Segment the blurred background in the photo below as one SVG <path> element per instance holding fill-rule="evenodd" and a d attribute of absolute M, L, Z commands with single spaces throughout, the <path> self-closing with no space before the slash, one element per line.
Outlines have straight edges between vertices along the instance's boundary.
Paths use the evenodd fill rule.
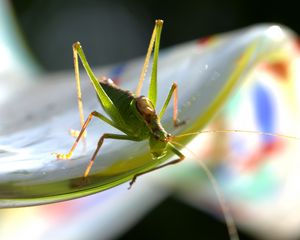
<path fill-rule="evenodd" d="M 207 0 L 193 1 L 123 0 L 95 1 L 71 0 L 61 1 L 57 0 L 47 1 L 32 0 L 22 1 L 15 0 L 9 1 L 0 0 L 9 4 L 15 16 L 14 20 L 18 27 L 18 34 L 23 40 L 23 46 L 27 46 L 27 54 L 31 55 L 40 70 L 46 73 L 73 69 L 71 44 L 77 40 L 81 42 L 91 65 L 97 66 L 121 62 L 136 57 L 144 55 L 148 44 L 150 32 L 152 31 L 154 19 L 160 18 L 165 20 L 161 46 L 163 48 L 217 33 L 226 32 L 253 24 L 264 22 L 272 22 L 284 24 L 298 33 L 300 32 L 300 23 L 297 14 L 291 14 L 298 7 L 287 1 L 281 2 L 243 1 L 233 0 L 227 1 Z M 170 195 L 166 198 L 131 227 L 115 239 L 181 239 L 196 236 L 202 239 L 225 239 L 227 232 L 226 226 L 216 218 L 193 207 L 184 203 L 175 196 Z M 241 231 L 241 239 L 259 239 Z M 67 206 L 68 203 L 56 206 Z M 61 224 L 68 224 L 66 221 Z"/>
<path fill-rule="evenodd" d="M 10 2 L 16 14 L 17 23 L 19 24 L 21 33 L 34 56 L 44 69 L 48 71 L 54 71 L 74 68 L 70 59 L 71 53 L 71 43 L 78 40 L 84 47 L 90 62 L 95 66 L 113 63 L 144 55 L 148 44 L 150 32 L 152 31 L 154 19 L 160 18 L 165 20 L 161 44 L 162 48 L 217 33 L 226 32 L 257 23 L 279 23 L 284 24 L 299 33 L 300 25 L 297 15 L 291 13 L 293 9 L 298 7 L 291 1 L 280 2 L 272 1 L 241 1 L 237 0 L 221 1 L 217 0 L 183 1 L 185 2 L 149 0 L 140 1 L 136 0 L 113 0 L 109 1 L 91 0 L 87 1 L 81 0 L 68 0 L 64 1 L 54 0 L 45 2 L 37 0 L 20 1 L 16 0 Z"/>

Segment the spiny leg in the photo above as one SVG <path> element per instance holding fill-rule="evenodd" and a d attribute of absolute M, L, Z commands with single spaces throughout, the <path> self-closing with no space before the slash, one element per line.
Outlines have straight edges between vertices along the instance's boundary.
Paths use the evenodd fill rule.
<path fill-rule="evenodd" d="M 112 139 L 125 140 L 129 140 L 136 141 L 136 139 L 127 135 L 122 135 L 116 134 L 104 133 L 100 138 L 98 142 L 97 147 L 86 169 L 84 174 L 84 178 L 86 178 L 88 175 L 99 151 L 104 141 L 104 139 Z"/>
<path fill-rule="evenodd" d="M 82 97 L 81 88 L 79 71 L 78 58 L 76 47 L 76 45 L 74 44 L 72 45 L 73 53 L 74 67 L 76 83 L 77 92 L 77 96 L 78 108 L 79 111 L 81 128 L 83 127 L 84 123 L 84 117 L 83 108 Z M 77 137 L 79 136 L 79 132 L 80 131 L 71 129 L 70 132 L 73 137 Z M 84 132 L 83 136 L 85 139 L 86 135 L 86 132 Z"/>
<path fill-rule="evenodd" d="M 157 70 L 158 60 L 159 50 L 160 40 L 163 22 L 162 20 L 156 20 L 156 26 L 157 28 L 154 51 L 153 55 L 153 59 L 152 70 L 149 88 L 148 93 L 148 97 L 155 107 L 156 107 L 157 93 Z"/>
<path fill-rule="evenodd" d="M 82 137 L 83 137 L 85 131 L 88 125 L 93 117 L 97 117 L 109 124 L 113 126 L 115 125 L 112 121 L 101 114 L 95 111 L 91 112 L 86 120 L 83 125 L 75 141 L 70 150 L 67 154 L 57 153 L 52 153 L 57 157 L 55 158 L 62 159 L 70 159 L 70 158 L 72 155 L 81 138 Z"/>
<path fill-rule="evenodd" d="M 171 151 L 176 154 L 179 158 L 171 161 L 159 166 L 154 168 L 137 174 L 133 176 L 132 180 L 130 181 L 128 189 L 131 189 L 132 186 L 135 182 L 137 178 L 138 177 L 147 173 L 152 172 L 165 167 L 167 166 L 176 164 L 184 160 L 185 158 L 185 156 L 177 149 L 171 144 L 170 143 L 168 144 Z"/>
<path fill-rule="evenodd" d="M 185 121 L 179 121 L 178 118 L 178 85 L 175 83 L 173 83 L 167 97 L 165 102 L 159 115 L 160 118 L 162 118 L 168 105 L 173 94 L 174 94 L 173 101 L 174 99 L 173 116 L 173 121 L 174 127 L 177 127 L 183 125 L 181 124 L 185 124 Z"/>
<path fill-rule="evenodd" d="M 162 20 L 156 20 L 155 24 L 148 48 L 147 52 L 143 66 L 140 76 L 138 84 L 136 90 L 136 96 L 140 96 L 140 94 L 145 77 L 148 67 L 150 59 L 154 44 L 157 32 L 157 25 L 159 25 Z"/>
<path fill-rule="evenodd" d="M 79 57 L 84 68 L 98 96 L 99 100 L 100 100 L 105 111 L 118 126 L 117 129 L 121 128 L 125 129 L 127 127 L 126 126 L 125 122 L 118 109 L 114 104 L 102 87 L 92 70 L 85 56 L 84 52 L 80 43 L 78 42 L 77 42 L 73 44 L 74 54 L 79 56 Z"/>

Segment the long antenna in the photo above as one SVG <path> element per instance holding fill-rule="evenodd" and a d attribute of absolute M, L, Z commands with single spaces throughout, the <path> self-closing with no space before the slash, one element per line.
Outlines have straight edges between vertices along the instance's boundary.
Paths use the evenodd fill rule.
<path fill-rule="evenodd" d="M 207 176 L 213 187 L 218 199 L 221 208 L 224 215 L 225 220 L 227 227 L 229 236 L 231 240 L 239 240 L 238 232 L 235 223 L 228 207 L 224 198 L 224 196 L 221 191 L 219 185 L 215 179 L 215 178 L 207 166 L 203 161 L 199 161 L 202 168 Z M 171 142 L 172 144 L 177 145 L 189 151 L 195 158 L 199 159 L 199 158 L 192 150 L 185 146 L 179 143 L 172 141 Z"/>
<path fill-rule="evenodd" d="M 254 134 L 270 136 L 278 137 L 283 138 L 291 139 L 296 140 L 300 140 L 300 137 L 296 137 L 288 135 L 266 132 L 255 131 L 247 130 L 229 129 L 231 130 L 207 130 L 190 133 L 180 134 L 181 135 L 172 136 L 172 139 L 180 138 L 189 136 L 194 135 L 204 134 L 219 133 L 241 133 Z"/>

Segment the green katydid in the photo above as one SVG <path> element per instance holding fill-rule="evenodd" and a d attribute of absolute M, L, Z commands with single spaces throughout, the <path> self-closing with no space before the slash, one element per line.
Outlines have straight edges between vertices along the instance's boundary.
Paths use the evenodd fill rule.
<path fill-rule="evenodd" d="M 269 135 L 286 138 L 297 139 L 297 138 L 280 134 L 269 133 L 253 131 L 235 130 L 226 130 L 206 131 L 183 134 L 179 136 L 173 136 L 164 129 L 160 122 L 170 101 L 172 96 L 174 101 L 173 112 L 173 123 L 175 128 L 185 123 L 177 120 L 178 92 L 177 83 L 173 83 L 163 106 L 159 114 L 155 111 L 157 95 L 157 70 L 160 40 L 163 22 L 162 20 L 156 20 L 154 29 L 151 38 L 135 94 L 127 90 L 124 90 L 115 85 L 112 80 L 107 78 L 97 79 L 90 67 L 83 50 L 81 44 L 77 42 L 73 44 L 73 48 L 74 66 L 77 90 L 79 114 L 80 114 L 81 130 L 71 132 L 71 134 L 77 137 L 73 145 L 67 154 L 55 153 L 54 155 L 59 159 L 70 159 L 80 139 L 85 137 L 86 129 L 92 118 L 96 117 L 124 133 L 124 135 L 108 133 L 103 134 L 99 140 L 95 151 L 84 173 L 84 179 L 88 176 L 92 166 L 101 147 L 105 139 L 109 139 L 138 141 L 149 140 L 150 151 L 154 159 L 164 157 L 169 150 L 179 157 L 167 163 L 150 170 L 136 174 L 130 182 L 130 188 L 135 181 L 137 177 L 144 174 L 181 161 L 186 157 L 174 145 L 182 146 L 178 143 L 173 141 L 173 139 L 203 133 L 225 133 L 232 132 L 251 133 Z M 81 95 L 81 91 L 79 71 L 78 55 L 93 85 L 100 103 L 110 119 L 96 111 L 91 112 L 86 120 L 84 121 L 83 107 Z M 241 74 L 241 69 L 245 68 L 258 42 L 254 42 L 246 50 L 239 60 L 240 67 L 233 71 L 227 82 L 231 82 L 231 78 L 235 78 Z M 141 89 L 144 81 L 152 52 L 153 52 L 153 62 L 148 97 L 140 96 Z"/>
<path fill-rule="evenodd" d="M 80 42 L 73 43 L 73 51 L 75 75 L 76 81 L 81 128 L 80 132 L 75 131 L 70 133 L 77 137 L 69 152 L 65 154 L 55 153 L 57 159 L 70 159 L 81 138 L 85 137 L 86 129 L 93 117 L 96 117 L 124 133 L 120 134 L 104 133 L 99 140 L 97 146 L 85 171 L 83 177 L 87 178 L 98 153 L 105 139 L 109 139 L 138 141 L 149 140 L 150 151 L 154 160 L 164 157 L 170 151 L 175 154 L 178 158 L 154 168 L 134 175 L 130 182 L 129 189 L 133 184 L 137 177 L 144 174 L 164 167 L 170 165 L 178 163 L 185 159 L 185 155 L 178 149 L 174 146 L 184 147 L 172 139 L 203 133 L 223 133 L 234 132 L 262 134 L 288 138 L 295 138 L 284 135 L 252 131 L 234 130 L 217 130 L 197 132 L 183 134 L 179 136 L 173 136 L 164 129 L 160 122 L 170 101 L 172 96 L 174 101 L 173 118 L 173 123 L 176 128 L 185 122 L 178 121 L 177 116 L 178 86 L 173 83 L 167 97 L 159 114 L 155 111 L 157 95 L 157 70 L 160 40 L 163 22 L 162 20 L 156 20 L 155 25 L 147 52 L 137 88 L 135 94 L 129 91 L 121 89 L 112 82 L 109 78 L 97 79 L 90 67 L 87 61 Z M 96 111 L 91 112 L 86 120 L 84 121 L 79 72 L 78 55 L 94 87 L 99 101 L 109 118 Z M 212 184 L 220 202 L 225 218 L 229 233 L 230 239 L 239 239 L 235 225 L 226 205 L 217 183 L 208 168 L 201 162 L 202 167 L 207 175 Z M 245 66 L 257 44 L 252 44 L 245 52 L 239 60 L 241 67 L 238 67 L 231 75 L 228 81 L 240 75 L 241 71 Z M 142 96 L 140 94 L 147 70 L 152 52 L 153 52 L 153 62 L 148 97 Z M 185 147 L 194 155 L 194 153 Z"/>
<path fill-rule="evenodd" d="M 105 78 L 98 80 L 92 71 L 87 61 L 81 45 L 77 42 L 73 44 L 74 64 L 77 87 L 79 114 L 82 127 L 80 132 L 76 134 L 77 137 L 73 145 L 67 154 L 55 153 L 57 159 L 70 159 L 79 141 L 85 134 L 86 129 L 92 118 L 96 117 L 100 119 L 124 133 L 123 135 L 107 133 L 103 134 L 99 140 L 95 151 L 84 173 L 84 179 L 88 176 L 92 166 L 101 147 L 105 139 L 140 141 L 148 139 L 151 153 L 154 158 L 160 158 L 166 155 L 167 151 L 171 151 L 179 157 L 174 160 L 150 170 L 135 175 L 130 183 L 130 188 L 135 181 L 137 177 L 148 172 L 182 161 L 185 157 L 170 141 L 172 136 L 163 128 L 159 120 L 163 116 L 173 94 L 174 96 L 174 103 L 173 120 L 175 128 L 184 122 L 178 122 L 177 115 L 177 85 L 173 83 L 161 111 L 159 115 L 155 111 L 157 92 L 157 68 L 160 39 L 163 22 L 162 20 L 156 20 L 155 25 L 141 73 L 139 83 L 135 93 L 121 89 L 117 86 L 109 79 Z M 89 114 L 88 118 L 84 122 L 83 111 L 83 107 L 81 98 L 80 79 L 79 74 L 78 55 L 95 89 L 98 98 L 104 110 L 110 118 L 110 119 L 98 112 L 94 111 Z M 140 93 L 153 49 L 154 47 L 152 72 L 148 97 L 140 96 Z"/>
<path fill-rule="evenodd" d="M 164 129 L 160 122 L 170 101 L 172 96 L 174 101 L 173 118 L 173 123 L 176 128 L 185 122 L 177 120 L 177 113 L 178 91 L 177 84 L 173 83 L 159 115 L 155 112 L 157 93 L 157 69 L 160 39 L 163 22 L 162 20 L 156 20 L 155 25 L 147 52 L 137 88 L 135 94 L 129 91 L 124 90 L 115 85 L 112 80 L 105 78 L 98 80 L 92 71 L 87 61 L 80 42 L 73 43 L 73 51 L 75 75 L 76 81 L 81 128 L 80 132 L 76 131 L 70 133 L 77 137 L 73 145 L 67 154 L 55 153 L 55 156 L 59 159 L 70 159 L 80 139 L 85 137 L 86 129 L 92 118 L 96 117 L 100 119 L 124 133 L 123 135 L 119 134 L 106 133 L 101 136 L 93 155 L 83 175 L 85 180 L 89 173 L 99 151 L 105 139 L 109 139 L 138 141 L 149 140 L 150 151 L 154 160 L 164 157 L 170 151 L 175 154 L 178 158 L 154 168 L 134 175 L 129 185 L 130 189 L 137 177 L 144 174 L 164 167 L 170 165 L 178 163 L 185 159 L 185 155 L 174 145 L 183 146 L 171 140 L 175 137 Z M 88 118 L 84 121 L 79 72 L 78 55 L 95 89 L 98 99 L 109 118 L 98 112 L 94 111 L 89 114 Z M 229 233 L 231 239 L 238 239 L 237 231 L 232 218 L 224 202 L 222 195 L 219 190 L 218 186 L 211 173 L 205 165 L 202 165 L 218 196 L 225 218 Z M 153 58 L 153 62 L 148 97 L 140 96 L 141 89 L 143 84 L 153 49 L 154 47 Z"/>

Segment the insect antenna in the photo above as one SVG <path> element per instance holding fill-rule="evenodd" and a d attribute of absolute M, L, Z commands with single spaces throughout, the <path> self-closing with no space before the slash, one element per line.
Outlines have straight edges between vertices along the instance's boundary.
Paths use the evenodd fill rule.
<path fill-rule="evenodd" d="M 171 139 L 176 139 L 189 136 L 203 134 L 222 133 L 240 133 L 253 134 L 271 136 L 276 137 L 283 138 L 300 141 L 300 137 L 291 136 L 289 135 L 281 134 L 266 132 L 247 130 L 229 129 L 231 130 L 207 130 L 189 133 L 179 134 L 181 135 L 172 136 Z"/>
<path fill-rule="evenodd" d="M 199 161 L 201 166 L 208 178 L 211 183 L 216 194 L 221 208 L 223 213 L 226 224 L 228 231 L 229 236 L 231 240 L 239 240 L 239 238 L 236 226 L 227 204 L 226 203 L 224 196 L 215 178 L 212 173 L 207 166 L 203 161 Z M 187 150 L 196 158 L 199 158 L 192 150 L 185 146 L 179 143 L 172 140 L 170 140 L 171 143 Z"/>
<path fill-rule="evenodd" d="M 212 134 L 212 133 L 216 134 L 221 133 L 225 134 L 232 133 L 237 133 L 254 134 L 270 136 L 300 141 L 300 137 L 291 136 L 289 135 L 258 131 L 233 129 L 227 130 L 207 130 L 181 134 L 180 135 L 172 136 L 169 139 L 171 143 L 187 150 L 196 158 L 199 158 L 192 150 L 182 144 L 179 143 L 173 140 L 194 135 L 205 134 Z M 230 212 L 223 195 L 217 182 L 213 175 L 207 166 L 203 161 L 199 161 L 202 168 L 207 176 L 213 187 L 216 194 L 222 210 L 223 212 L 228 231 L 231 240 L 235 240 L 239 239 L 237 229 L 232 216 L 231 216 Z"/>

